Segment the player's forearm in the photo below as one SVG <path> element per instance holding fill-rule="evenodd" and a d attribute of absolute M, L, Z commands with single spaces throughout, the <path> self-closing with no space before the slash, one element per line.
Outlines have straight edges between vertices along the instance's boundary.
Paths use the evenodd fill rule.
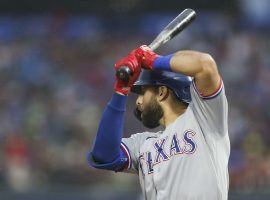
<path fill-rule="evenodd" d="M 172 71 L 184 74 L 185 75 L 194 77 L 198 76 L 203 73 L 208 73 L 212 73 L 210 72 L 216 70 L 216 66 L 215 62 L 209 54 L 203 53 L 196 51 L 179 51 L 174 54 L 170 60 L 170 67 Z"/>
<path fill-rule="evenodd" d="M 126 104 L 127 97 L 118 94 L 114 94 L 113 98 L 111 100 L 108 104 L 102 116 L 97 133 L 96 139 L 94 145 L 92 152 L 93 157 L 97 162 L 104 163 L 108 163 L 114 161 L 119 156 L 120 152 L 120 147 L 122 136 L 124 120 L 124 116 Z"/>

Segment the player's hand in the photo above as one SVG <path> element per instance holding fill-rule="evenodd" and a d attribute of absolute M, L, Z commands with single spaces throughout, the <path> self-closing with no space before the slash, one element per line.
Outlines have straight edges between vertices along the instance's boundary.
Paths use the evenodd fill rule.
<path fill-rule="evenodd" d="M 114 67 L 116 71 L 121 67 L 124 66 L 126 66 L 131 70 L 132 74 L 131 74 L 128 82 L 125 82 L 120 79 L 116 76 L 116 82 L 114 86 L 114 90 L 118 93 L 125 95 L 128 95 L 130 92 L 131 88 L 136 80 L 137 80 L 140 74 L 141 70 L 141 59 L 137 59 L 140 57 L 137 58 L 135 50 L 134 50 L 127 56 L 117 62 L 116 61 L 115 67 Z"/>
<path fill-rule="evenodd" d="M 148 69 L 152 70 L 153 68 L 153 64 L 157 57 L 158 59 L 159 55 L 155 53 L 146 45 L 143 45 L 138 48 L 134 50 L 136 57 L 141 60 L 142 66 L 142 68 Z"/>

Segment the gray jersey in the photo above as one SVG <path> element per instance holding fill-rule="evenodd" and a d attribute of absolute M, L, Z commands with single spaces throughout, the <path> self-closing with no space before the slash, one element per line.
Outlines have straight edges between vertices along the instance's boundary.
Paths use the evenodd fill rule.
<path fill-rule="evenodd" d="M 194 82 L 190 88 L 192 100 L 185 113 L 180 116 L 163 131 L 155 133 L 149 132 L 145 132 L 132 135 L 130 138 L 123 138 L 122 143 L 123 149 L 127 151 L 129 158 L 129 165 L 127 172 L 135 173 L 139 174 L 140 183 L 145 199 L 150 200 L 224 200 L 228 199 L 228 184 L 229 180 L 228 173 L 228 160 L 230 152 L 230 144 L 228 135 L 227 114 L 228 107 L 224 89 L 222 83 L 217 91 L 212 95 L 205 97 L 201 96 L 196 89 Z"/>

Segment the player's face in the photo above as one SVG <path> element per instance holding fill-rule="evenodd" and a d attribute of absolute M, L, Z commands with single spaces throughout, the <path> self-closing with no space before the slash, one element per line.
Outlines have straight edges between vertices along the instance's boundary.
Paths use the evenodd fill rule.
<path fill-rule="evenodd" d="M 160 124 L 160 120 L 163 116 L 163 110 L 158 102 L 156 97 L 157 93 L 155 91 L 153 87 L 142 87 L 141 93 L 138 97 L 136 103 L 137 106 L 135 110 L 135 114 L 138 119 L 141 120 L 144 125 L 148 128 L 155 128 L 159 126 Z"/>

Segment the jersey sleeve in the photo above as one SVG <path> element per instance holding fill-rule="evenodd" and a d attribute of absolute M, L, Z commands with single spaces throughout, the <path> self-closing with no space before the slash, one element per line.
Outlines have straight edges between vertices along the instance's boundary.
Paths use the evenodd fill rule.
<path fill-rule="evenodd" d="M 219 86 L 214 93 L 206 96 L 200 94 L 196 87 L 194 79 L 193 80 L 190 88 L 192 101 L 191 105 L 196 119 L 197 119 L 198 123 L 204 134 L 210 134 L 215 137 L 222 137 L 228 133 L 228 107 L 227 98 L 226 98 L 224 85 L 221 79 Z"/>
<path fill-rule="evenodd" d="M 139 133 L 131 135 L 131 137 L 127 138 L 123 138 L 121 144 L 121 149 L 125 152 L 126 156 L 128 159 L 128 163 L 126 167 L 123 171 L 124 172 L 137 174 L 139 170 L 139 157 L 141 144 L 142 146 L 145 140 L 146 142 L 147 137 L 152 137 L 153 135 L 153 133 L 147 132 L 142 132 L 144 133 Z"/>

